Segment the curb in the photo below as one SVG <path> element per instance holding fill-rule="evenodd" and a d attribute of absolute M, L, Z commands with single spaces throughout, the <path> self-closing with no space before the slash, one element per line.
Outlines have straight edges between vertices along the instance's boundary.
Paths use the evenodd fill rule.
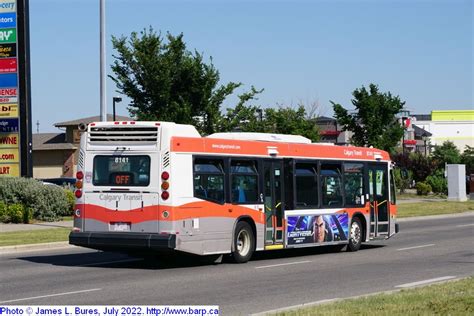
<path fill-rule="evenodd" d="M 465 217 L 474 216 L 474 211 L 467 211 L 467 212 L 448 214 L 433 215 L 412 217 L 398 218 L 397 217 L 396 222 L 403 222 L 418 221 L 425 220 L 440 219 L 458 217 Z"/>
<path fill-rule="evenodd" d="M 30 244 L 22 245 L 6 246 L 0 247 L 0 255 L 20 253 L 24 252 L 35 251 L 51 250 L 64 249 L 69 249 L 67 248 L 73 249 L 77 246 L 69 245 L 69 241 L 64 241 L 62 242 L 54 242 L 48 243 Z"/>

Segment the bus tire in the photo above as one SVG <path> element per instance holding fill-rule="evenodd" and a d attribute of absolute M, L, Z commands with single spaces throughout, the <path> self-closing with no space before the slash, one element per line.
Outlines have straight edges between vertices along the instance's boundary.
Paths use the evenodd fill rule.
<path fill-rule="evenodd" d="M 347 246 L 347 251 L 352 252 L 358 251 L 360 249 L 362 241 L 363 231 L 362 225 L 360 220 L 358 217 L 354 217 L 352 220 L 350 228 L 350 233 L 349 242 Z"/>
<path fill-rule="evenodd" d="M 237 223 L 234 235 L 234 250 L 231 255 L 232 261 L 236 263 L 244 263 L 248 261 L 251 257 L 254 251 L 255 247 L 255 238 L 252 230 L 249 224 L 245 221 L 241 221 Z"/>

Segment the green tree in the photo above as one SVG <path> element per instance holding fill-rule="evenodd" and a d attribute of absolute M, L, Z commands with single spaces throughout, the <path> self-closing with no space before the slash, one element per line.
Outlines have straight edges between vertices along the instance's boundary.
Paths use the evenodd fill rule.
<path fill-rule="evenodd" d="M 474 174 L 474 147 L 473 147 L 466 145 L 465 149 L 461 156 L 461 163 L 466 165 L 466 175 Z"/>
<path fill-rule="evenodd" d="M 274 108 L 270 108 L 262 109 L 260 105 L 247 104 L 250 102 L 258 100 L 257 95 L 264 91 L 262 90 L 257 90 L 252 86 L 250 91 L 239 96 L 239 102 L 236 107 L 227 109 L 227 113 L 223 116 L 219 125 L 219 130 L 223 132 L 237 131 L 246 132 L 258 132 L 299 135 L 304 136 L 315 142 L 320 140 L 319 130 L 314 122 L 317 104 L 313 104 L 307 108 L 301 103 L 297 108 L 281 106 Z"/>
<path fill-rule="evenodd" d="M 282 107 L 275 109 L 271 108 L 265 109 L 265 118 L 263 123 L 265 132 L 284 134 L 300 135 L 308 138 L 315 142 L 319 141 L 320 139 L 319 131 L 314 121 L 314 117 L 308 117 L 305 107 L 303 105 L 299 105 L 296 109 L 289 107 Z"/>
<path fill-rule="evenodd" d="M 441 146 L 436 146 L 432 154 L 433 159 L 437 165 L 438 169 L 444 169 L 446 164 L 457 164 L 461 162 L 461 157 L 460 152 L 453 142 L 449 141 L 445 141 Z"/>
<path fill-rule="evenodd" d="M 196 125 L 203 134 L 214 133 L 221 116 L 220 107 L 225 98 L 233 93 L 233 91 L 242 84 L 233 82 L 218 86 L 220 78 L 219 72 L 214 66 L 211 59 L 206 63 L 202 54 L 188 51 L 182 35 L 174 36 L 168 33 L 165 38 L 158 34 L 151 27 L 138 33 L 133 31 L 129 37 L 124 36 L 118 37 L 112 36 L 112 43 L 116 52 L 113 56 L 115 60 L 111 67 L 114 75 L 109 77 L 116 83 L 118 92 L 127 96 L 132 100 L 128 107 L 130 114 L 139 120 L 157 120 Z"/>
<path fill-rule="evenodd" d="M 402 102 L 398 96 L 392 96 L 391 92 L 383 93 L 379 92 L 378 86 L 374 84 L 369 84 L 369 91 L 363 86 L 353 92 L 353 96 L 352 103 L 355 108 L 355 114 L 350 113 L 339 104 L 332 101 L 335 117 L 342 126 L 344 131 L 351 131 L 353 134 L 351 141 L 355 146 L 371 146 L 392 152 L 402 137 L 403 133 L 403 129 L 396 116 L 404 106 L 405 102 Z"/>
<path fill-rule="evenodd" d="M 419 153 L 393 153 L 391 156 L 392 161 L 394 161 L 397 167 L 399 167 L 411 171 L 413 175 L 413 179 L 417 182 L 423 181 L 435 171 L 437 166 L 431 157 L 427 157 Z"/>
<path fill-rule="evenodd" d="M 256 96 L 264 91 L 262 90 L 258 90 L 252 86 L 250 91 L 239 95 L 239 103 L 233 108 L 228 108 L 226 114 L 222 116 L 219 122 L 218 131 L 223 132 L 229 132 L 237 130 L 245 132 L 264 132 L 264 127 L 261 123 L 258 115 L 258 111 L 263 111 L 258 105 L 247 105 L 247 103 L 258 99 Z"/>

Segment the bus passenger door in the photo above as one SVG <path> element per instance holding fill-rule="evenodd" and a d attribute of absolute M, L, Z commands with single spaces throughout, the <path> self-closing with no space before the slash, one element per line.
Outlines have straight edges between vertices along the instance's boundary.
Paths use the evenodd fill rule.
<path fill-rule="evenodd" d="M 264 181 L 264 197 L 265 219 L 266 219 L 265 226 L 265 241 L 266 249 L 274 249 L 283 248 L 284 233 L 283 216 L 283 203 L 282 199 L 283 195 L 283 163 L 281 160 L 263 161 Z"/>
<path fill-rule="evenodd" d="M 389 225 L 389 213 L 388 190 L 388 171 L 387 164 L 381 163 L 377 164 L 369 164 L 368 171 L 370 214 L 370 236 L 375 237 L 385 236 L 388 235 Z"/>

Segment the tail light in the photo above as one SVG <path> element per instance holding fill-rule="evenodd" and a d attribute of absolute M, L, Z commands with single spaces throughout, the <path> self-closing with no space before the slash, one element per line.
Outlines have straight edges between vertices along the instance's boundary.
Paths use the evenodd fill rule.
<path fill-rule="evenodd" d="M 163 190 L 161 194 L 161 198 L 164 200 L 166 200 L 168 199 L 170 195 L 168 191 L 167 190 L 169 189 L 170 185 L 171 184 L 167 181 L 170 177 L 169 173 L 165 171 L 161 174 L 162 181 L 161 188 Z"/>
<path fill-rule="evenodd" d="M 76 180 L 77 178 L 75 185 L 76 189 L 74 193 L 77 199 L 82 197 L 82 190 L 81 190 L 83 187 L 83 181 L 84 175 L 82 171 L 77 171 L 76 174 Z"/>

